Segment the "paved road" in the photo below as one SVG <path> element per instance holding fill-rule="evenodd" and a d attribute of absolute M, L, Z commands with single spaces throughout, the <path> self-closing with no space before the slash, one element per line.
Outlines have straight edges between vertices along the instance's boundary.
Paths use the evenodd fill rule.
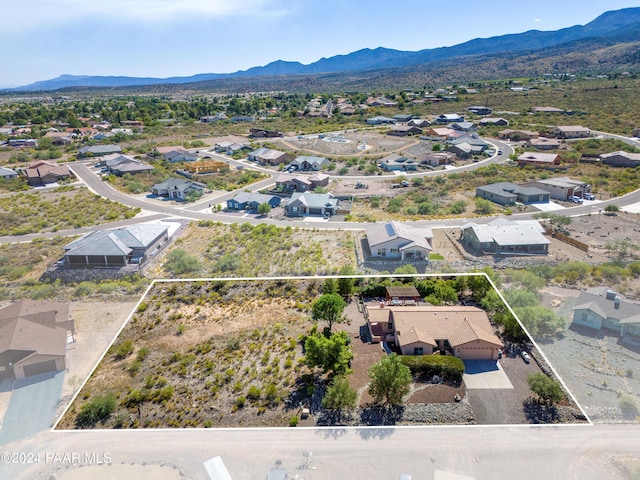
<path fill-rule="evenodd" d="M 89 167 L 86 161 L 79 161 L 70 165 L 76 176 L 90 189 L 101 196 L 134 208 L 139 208 L 151 213 L 151 216 L 139 216 L 133 219 L 74 230 L 19 236 L 8 236 L 0 237 L 0 243 L 31 241 L 35 238 L 51 238 L 57 236 L 65 236 L 76 235 L 99 229 L 109 229 L 131 224 L 166 218 L 181 218 L 191 220 L 210 220 L 226 223 L 238 223 L 288 225 L 304 228 L 355 230 L 364 230 L 366 224 L 334 220 L 328 221 L 320 221 L 284 218 L 280 219 L 250 216 L 250 217 L 216 213 L 212 212 L 209 205 L 221 203 L 234 196 L 236 192 L 226 192 L 215 198 L 193 204 L 176 206 L 168 203 L 164 205 L 156 201 L 131 196 L 118 191 L 102 180 Z M 487 164 L 507 162 L 513 150 L 508 144 L 493 139 L 488 142 L 493 144 L 496 151 L 501 149 L 503 153 L 482 161 L 453 169 L 405 174 L 409 178 L 421 176 L 444 175 L 456 172 L 473 170 Z M 577 205 L 562 210 L 561 214 L 573 216 L 598 213 L 609 204 L 623 206 L 640 202 L 640 190 L 624 196 L 594 204 Z M 409 223 L 433 228 L 458 227 L 469 221 L 468 219 L 447 219 L 445 220 L 424 220 Z M 254 191 L 275 183 L 275 177 L 279 174 L 268 169 L 251 164 L 251 168 L 267 173 L 270 177 L 249 187 Z M 334 176 L 333 179 L 346 178 L 351 180 L 388 181 L 390 176 L 356 176 L 342 177 Z M 248 165 L 246 161 L 233 160 L 216 154 L 211 154 L 228 162 L 232 165 L 241 164 Z M 533 213 L 512 214 L 513 219 L 533 219 Z M 496 217 L 472 218 L 475 223 L 488 223 Z M 611 137 L 625 139 L 640 146 L 640 142 L 610 134 Z"/>
<path fill-rule="evenodd" d="M 46 432 L 28 442 L 12 445 L 2 450 L 41 454 L 41 464 L 1 465 L 2 478 L 38 480 L 48 478 L 55 468 L 70 466 L 53 463 L 52 454 L 79 453 L 110 454 L 113 463 L 141 463 L 174 465 L 187 479 L 208 480 L 202 462 L 214 456 L 220 455 L 234 480 L 265 478 L 268 470 L 278 458 L 292 477 L 297 474 L 303 479 L 345 479 L 390 480 L 397 479 L 400 473 L 411 474 L 415 480 L 433 480 L 436 471 L 465 475 L 479 480 L 506 478 L 522 480 L 555 479 L 572 480 L 619 480 L 623 478 L 617 460 L 621 456 L 638 455 L 639 425 L 551 427 L 493 427 L 368 428 L 359 429 L 201 430 L 71 432 L 59 433 Z M 312 452 L 309 470 L 297 470 L 303 460 L 303 452 Z M 44 464 L 45 454 L 49 454 L 50 462 Z M 141 480 L 152 477 L 136 477 Z"/>

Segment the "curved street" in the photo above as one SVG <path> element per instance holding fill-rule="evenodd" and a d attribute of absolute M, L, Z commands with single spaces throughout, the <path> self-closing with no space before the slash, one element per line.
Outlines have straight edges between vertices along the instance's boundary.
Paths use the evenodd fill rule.
<path fill-rule="evenodd" d="M 235 216 L 211 211 L 210 205 L 224 202 L 240 191 L 246 190 L 246 186 L 193 204 L 175 205 L 161 203 L 128 195 L 117 190 L 105 182 L 88 167 L 89 161 L 85 160 L 69 164 L 76 177 L 92 191 L 100 196 L 133 208 L 139 208 L 146 213 L 127 220 L 78 229 L 16 236 L 8 236 L 0 237 L 0 243 L 28 242 L 36 238 L 49 238 L 82 234 L 90 231 L 111 229 L 131 224 L 169 218 L 177 218 L 189 220 L 210 220 L 223 223 L 248 223 L 256 225 L 261 223 L 304 228 L 352 230 L 364 230 L 367 224 L 334 220 L 319 222 L 296 218 L 285 218 L 281 219 L 253 216 Z M 402 174 L 408 178 L 444 175 L 457 172 L 470 171 L 490 164 L 507 162 L 514 149 L 505 142 L 484 139 L 494 146 L 496 152 L 502 149 L 503 153 L 479 162 L 444 170 Z M 594 204 L 572 206 L 562 210 L 563 215 L 575 216 L 598 213 L 611 203 L 621 207 L 640 202 L 640 189 L 626 195 Z M 271 176 L 249 186 L 253 192 L 274 184 L 279 172 L 249 163 L 245 160 L 235 160 L 213 153 L 214 158 L 228 162 L 232 167 L 243 165 Z M 465 217 L 433 220 L 420 220 L 406 223 L 434 228 L 457 227 L 471 220 Z M 393 176 L 334 176 L 330 179 L 365 180 L 369 182 L 389 181 Z M 520 213 L 509 216 L 515 219 L 532 219 L 535 213 Z M 598 132 L 596 133 L 626 140 L 631 144 L 640 146 L 640 142 L 624 137 Z M 492 221 L 496 217 L 473 217 L 473 221 L 480 224 Z"/>

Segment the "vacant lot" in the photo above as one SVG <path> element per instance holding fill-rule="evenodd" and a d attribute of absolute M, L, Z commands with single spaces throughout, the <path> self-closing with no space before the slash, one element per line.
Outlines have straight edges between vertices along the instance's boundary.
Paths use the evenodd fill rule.
<path fill-rule="evenodd" d="M 0 235 L 22 235 L 31 233 L 50 232 L 66 229 L 80 228 L 134 217 L 140 211 L 108 200 L 89 192 L 86 188 L 60 187 L 52 191 L 28 193 L 20 193 L 10 196 L 0 198 Z"/>
<path fill-rule="evenodd" d="M 173 249 L 181 249 L 186 251 L 198 261 L 195 270 L 187 272 L 182 276 L 195 277 L 244 277 L 336 274 L 343 265 L 355 265 L 355 250 L 353 236 L 351 232 L 304 229 L 294 229 L 290 227 L 279 227 L 263 224 L 255 226 L 248 224 L 234 224 L 228 225 L 209 222 L 193 222 L 174 244 Z M 156 270 L 151 275 L 166 278 L 169 273 L 165 270 Z"/>

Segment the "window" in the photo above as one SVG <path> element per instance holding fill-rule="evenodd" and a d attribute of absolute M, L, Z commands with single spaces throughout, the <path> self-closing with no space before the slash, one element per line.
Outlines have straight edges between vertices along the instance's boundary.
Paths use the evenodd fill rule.
<path fill-rule="evenodd" d="M 414 355 L 423 355 L 423 347 L 415 347 L 414 350 Z"/>

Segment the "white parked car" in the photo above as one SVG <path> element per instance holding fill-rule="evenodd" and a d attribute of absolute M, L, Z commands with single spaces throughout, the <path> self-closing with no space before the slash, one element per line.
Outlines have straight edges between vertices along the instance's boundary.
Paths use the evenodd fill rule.
<path fill-rule="evenodd" d="M 521 356 L 525 363 L 529 364 L 531 359 L 530 358 L 529 354 L 525 351 L 522 351 L 521 354 Z"/>

